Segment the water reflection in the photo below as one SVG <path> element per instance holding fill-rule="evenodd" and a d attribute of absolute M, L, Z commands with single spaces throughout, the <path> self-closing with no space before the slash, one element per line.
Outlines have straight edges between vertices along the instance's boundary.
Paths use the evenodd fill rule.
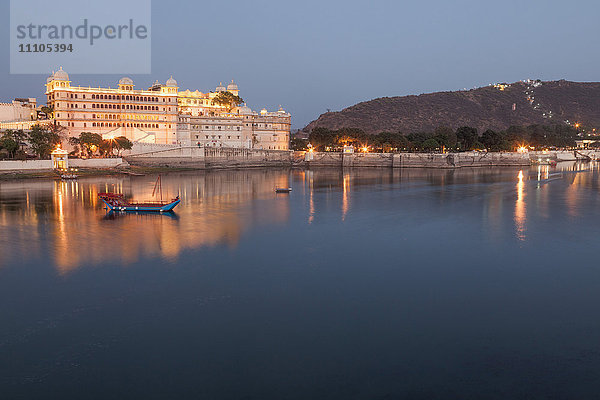
<path fill-rule="evenodd" d="M 182 201 L 175 214 L 163 215 L 136 213 L 122 214 L 106 213 L 97 197 L 98 192 L 111 191 L 125 194 L 137 200 L 150 199 L 157 176 L 134 177 L 120 176 L 81 179 L 77 181 L 7 181 L 0 183 L 0 266 L 17 263 L 21 260 L 50 260 L 60 273 L 66 273 L 82 266 L 112 263 L 126 265 L 147 257 L 159 257 L 173 261 L 183 250 L 219 245 L 235 248 L 246 232 L 257 227 L 290 223 L 292 215 L 297 214 L 304 225 L 318 223 L 333 212 L 337 220 L 352 224 L 353 218 L 359 212 L 402 214 L 416 218 L 423 224 L 432 218 L 476 218 L 490 234 L 490 240 L 502 240 L 510 225 L 510 235 L 524 243 L 532 217 L 548 221 L 558 205 L 571 217 L 579 216 L 590 201 L 597 202 L 598 172 L 596 164 L 562 163 L 556 168 L 538 166 L 520 170 L 512 168 L 442 170 L 425 169 L 301 170 L 268 170 L 176 173 L 163 175 L 163 191 L 165 199 L 180 194 Z M 275 196 L 274 187 L 294 187 L 291 195 Z M 372 204 L 372 199 L 380 199 L 378 205 Z"/>
<path fill-rule="evenodd" d="M 123 193 L 137 200 L 150 199 L 156 177 L 115 177 L 83 179 L 69 182 L 51 181 L 4 182 L 0 187 L 0 221 L 1 265 L 29 258 L 42 258 L 45 248 L 61 274 L 81 266 L 112 262 L 128 264 L 145 257 L 158 256 L 173 260 L 183 249 L 222 244 L 235 246 L 243 232 L 254 224 L 270 224 L 286 221 L 289 216 L 289 204 L 285 197 L 274 199 L 273 187 L 289 185 L 289 176 L 278 171 L 242 172 L 227 171 L 213 174 L 184 174 L 168 175 L 163 178 L 163 190 L 165 197 L 181 194 L 182 202 L 174 215 L 159 215 L 135 213 L 119 214 L 107 214 L 97 199 L 97 193 L 103 191 Z M 252 204 L 265 199 L 273 200 L 267 210 Z"/>
<path fill-rule="evenodd" d="M 526 240 L 525 239 L 526 221 L 526 212 L 525 193 L 524 191 L 525 187 L 523 171 L 521 170 L 518 175 L 517 192 L 517 199 L 515 205 L 515 216 L 516 234 L 518 239 L 522 241 Z"/>

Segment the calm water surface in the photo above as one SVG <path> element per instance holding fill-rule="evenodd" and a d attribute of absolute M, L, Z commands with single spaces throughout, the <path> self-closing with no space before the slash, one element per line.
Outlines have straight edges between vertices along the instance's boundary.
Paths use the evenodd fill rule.
<path fill-rule="evenodd" d="M 138 199 L 149 199 L 156 176 L 87 178 L 72 182 L 24 180 L 0 182 L 0 393 L 2 399 L 196 398 L 210 399 L 596 399 L 600 391 L 600 172 L 597 164 L 564 164 L 552 169 L 547 166 L 517 169 L 302 171 L 266 170 L 163 174 L 164 197 L 182 195 L 175 215 L 107 215 L 96 198 L 98 191 L 118 191 Z M 291 195 L 275 195 L 275 186 L 293 186 Z"/>

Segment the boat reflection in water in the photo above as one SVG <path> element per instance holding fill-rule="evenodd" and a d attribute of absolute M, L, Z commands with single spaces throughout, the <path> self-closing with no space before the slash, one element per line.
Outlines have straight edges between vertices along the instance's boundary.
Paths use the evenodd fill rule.
<path fill-rule="evenodd" d="M 159 213 L 147 211 L 130 211 L 126 212 L 110 210 L 101 218 L 108 221 L 115 220 L 121 218 L 125 218 L 129 216 L 144 216 L 149 219 L 154 218 L 160 218 L 165 217 L 174 220 L 179 220 L 179 216 L 173 211 Z"/>
<path fill-rule="evenodd" d="M 38 180 L 8 181 L 0 183 L 0 266 L 31 260 L 50 260 L 61 274 L 85 265 L 110 264 L 125 265 L 156 256 L 173 262 L 183 250 L 222 245 L 234 248 L 246 232 L 266 226 L 289 224 L 291 209 L 298 218 L 294 223 L 313 224 L 337 214 L 339 223 L 352 223 L 353 212 L 402 214 L 419 224 L 435 218 L 470 218 L 474 215 L 482 216 L 481 223 L 490 240 L 500 240 L 507 231 L 520 242 L 526 242 L 531 215 L 535 214 L 537 219 L 549 219 L 552 214 L 549 210 L 553 201 L 562 198 L 568 217 L 580 216 L 588 194 L 587 189 L 597 186 L 597 170 L 594 164 L 561 163 L 550 175 L 548 166 L 536 166 L 523 170 L 512 168 L 440 170 L 425 169 L 285 170 L 258 170 L 173 173 L 163 176 L 163 192 L 169 199 L 179 194 L 182 201 L 175 214 L 151 215 L 140 212 L 127 214 L 106 213 L 97 193 L 107 192 L 123 194 L 137 202 L 150 198 L 155 184 L 156 176 L 83 178 L 76 181 L 50 181 Z M 295 188 L 289 196 L 277 196 L 273 187 Z"/>
<path fill-rule="evenodd" d="M 1 399 L 82 398 L 160 398 L 207 399 L 316 398 L 422 399 L 553 398 L 594 399 L 600 391 L 600 365 L 598 312 L 600 276 L 597 266 L 597 228 L 600 224 L 600 174 L 596 164 L 559 164 L 555 170 L 546 164 L 529 168 L 381 169 L 257 170 L 172 173 L 163 176 L 165 197 L 182 196 L 176 214 L 107 213 L 97 196 L 99 192 L 122 193 L 126 198 L 149 199 L 156 177 L 96 177 L 67 182 L 42 180 L 0 181 L 0 321 L 0 387 Z M 275 187 L 292 187 L 291 194 L 277 195 Z"/>
<path fill-rule="evenodd" d="M 17 264 L 27 260 L 51 260 L 60 273 L 66 273 L 82 266 L 110 263 L 125 265 L 150 257 L 159 257 L 173 261 L 182 250 L 207 246 L 225 245 L 235 247 L 243 233 L 254 225 L 286 222 L 289 215 L 289 197 L 275 197 L 273 186 L 289 186 L 289 173 L 284 171 L 221 171 L 213 173 L 176 173 L 163 176 L 163 193 L 170 197 L 179 192 L 182 201 L 177 210 L 177 214 L 151 215 L 139 212 L 130 212 L 125 216 L 118 213 L 107 214 L 97 194 L 101 192 L 125 193 L 133 201 L 141 201 L 150 198 L 157 177 L 114 177 L 86 178 L 75 181 L 15 181 L 3 182 L 0 187 L 0 266 Z M 256 202 L 269 202 L 264 206 L 254 206 Z"/>

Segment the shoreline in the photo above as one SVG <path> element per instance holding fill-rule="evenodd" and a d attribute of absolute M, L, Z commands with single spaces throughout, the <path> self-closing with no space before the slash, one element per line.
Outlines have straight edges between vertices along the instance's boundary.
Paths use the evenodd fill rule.
<path fill-rule="evenodd" d="M 120 168 L 99 168 L 79 169 L 76 174 L 80 178 L 99 176 L 141 176 L 165 172 L 192 171 L 198 169 L 192 168 L 162 167 L 143 167 L 135 166 L 126 169 Z M 0 171 L 0 182 L 3 181 L 25 179 L 63 180 L 58 173 L 52 170 L 13 170 L 9 171 Z"/>
<path fill-rule="evenodd" d="M 127 156 L 116 165 L 109 166 L 102 163 L 102 159 L 85 160 L 89 166 L 79 166 L 81 160 L 71 158 L 70 163 L 78 165 L 76 174 L 80 178 L 95 176 L 136 176 L 185 171 L 199 171 L 285 168 L 305 170 L 316 169 L 365 169 L 402 169 L 407 168 L 430 169 L 444 169 L 526 167 L 533 165 L 543 157 L 545 161 L 552 160 L 556 162 L 586 160 L 582 157 L 577 157 L 578 151 L 570 152 L 565 151 L 524 153 L 504 152 L 479 153 L 475 152 L 451 153 L 348 153 L 289 151 L 252 152 L 247 151 L 239 152 L 223 149 L 213 156 L 207 157 L 190 154 L 181 155 L 178 148 L 178 154 L 165 154 L 165 150 L 157 154 L 136 154 Z M 61 179 L 60 174 L 52 169 L 3 169 L 0 160 L 0 181 L 24 179 Z"/>

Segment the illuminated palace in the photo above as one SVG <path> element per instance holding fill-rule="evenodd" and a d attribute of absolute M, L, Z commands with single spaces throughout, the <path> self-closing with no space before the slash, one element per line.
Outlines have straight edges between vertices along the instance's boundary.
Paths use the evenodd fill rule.
<path fill-rule="evenodd" d="M 218 93 L 228 91 L 237 96 L 239 92 L 238 86 L 232 81 L 227 87 L 219 84 L 214 92 L 203 93 L 198 91 L 179 91 L 176 80 L 172 77 L 162 84 L 157 81 L 146 90 L 134 89 L 133 81 L 126 77 L 119 80 L 117 88 L 72 86 L 67 73 L 61 69 L 48 77 L 46 85 L 47 104 L 54 108 L 54 121 L 65 128 L 69 136 L 77 136 L 82 132 L 100 133 L 104 138 L 124 136 L 134 142 L 188 146 L 227 147 L 275 150 L 289 150 L 290 115 L 280 107 L 277 112 L 269 112 L 265 109 L 255 112 L 245 105 L 228 110 L 226 106 L 212 103 Z"/>

